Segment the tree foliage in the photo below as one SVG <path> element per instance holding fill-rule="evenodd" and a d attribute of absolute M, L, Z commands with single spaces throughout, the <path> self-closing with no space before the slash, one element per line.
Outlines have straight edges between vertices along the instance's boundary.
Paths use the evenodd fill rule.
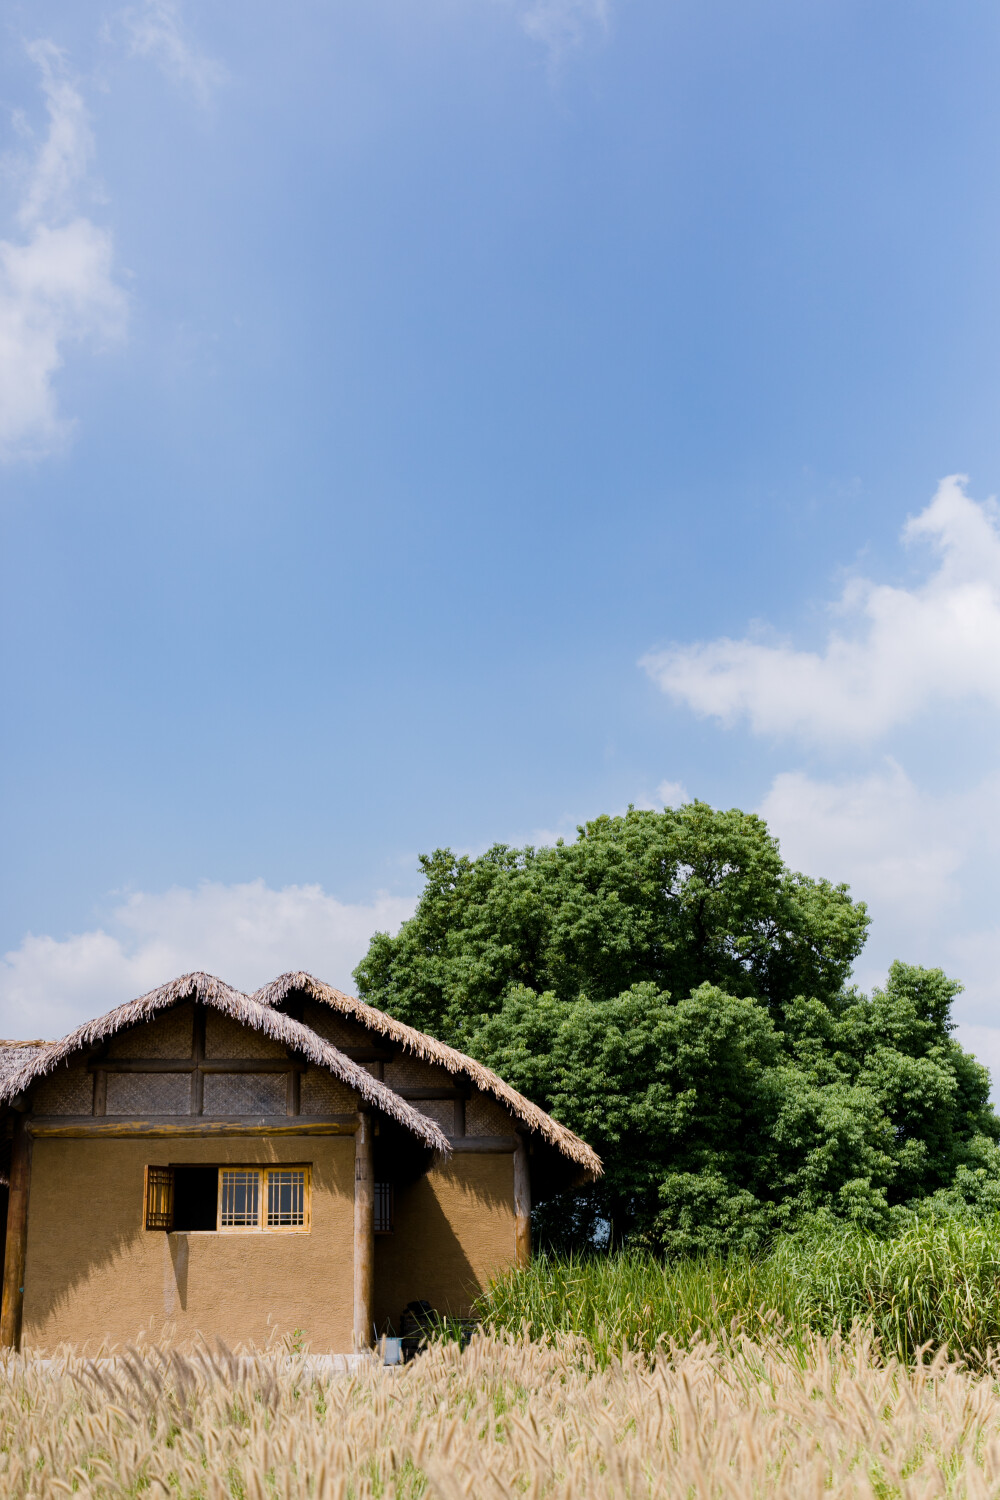
<path fill-rule="evenodd" d="M 475 860 L 443 849 L 421 859 L 426 882 L 416 913 L 395 936 L 377 933 L 355 976 L 366 1000 L 484 1061 L 593 1145 L 605 1159 L 606 1178 L 594 1188 L 540 1210 L 538 1227 L 555 1243 L 585 1242 L 596 1234 L 679 1249 L 759 1243 L 784 1226 L 820 1213 L 874 1227 L 902 1204 L 1000 1181 L 1000 1124 L 989 1105 L 989 1074 L 951 1038 L 950 1006 L 961 987 L 940 972 L 895 963 L 884 988 L 866 998 L 848 984 L 865 939 L 868 913 L 845 888 L 789 871 L 761 818 L 695 802 L 678 809 L 600 818 L 580 828 L 577 841 L 539 849 L 496 846 Z"/>

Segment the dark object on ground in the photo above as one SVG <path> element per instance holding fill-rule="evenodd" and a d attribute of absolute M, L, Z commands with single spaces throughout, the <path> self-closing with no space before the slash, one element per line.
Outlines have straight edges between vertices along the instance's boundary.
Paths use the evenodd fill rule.
<path fill-rule="evenodd" d="M 415 1300 L 408 1304 L 402 1315 L 400 1326 L 403 1360 L 408 1363 L 438 1329 L 441 1321 L 431 1304 L 425 1300 Z"/>

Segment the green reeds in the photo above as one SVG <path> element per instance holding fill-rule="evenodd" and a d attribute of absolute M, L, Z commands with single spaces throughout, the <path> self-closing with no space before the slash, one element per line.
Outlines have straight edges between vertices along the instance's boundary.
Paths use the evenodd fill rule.
<path fill-rule="evenodd" d="M 833 1226 L 780 1239 L 769 1254 L 755 1257 L 743 1252 L 666 1261 L 638 1252 L 582 1258 L 538 1257 L 529 1268 L 498 1277 L 477 1307 L 487 1327 L 517 1331 L 526 1326 L 533 1338 L 551 1340 L 560 1332 L 586 1337 L 601 1362 L 627 1348 L 650 1352 L 663 1340 L 690 1345 L 698 1336 L 726 1340 L 736 1331 L 757 1340 L 780 1334 L 789 1344 L 804 1349 L 813 1334 L 849 1333 L 854 1324 L 864 1324 L 875 1335 L 884 1354 L 911 1361 L 921 1348 L 944 1349 L 974 1367 L 984 1366 L 989 1348 L 1000 1348 L 1000 1218 L 974 1222 L 955 1219 L 919 1220 L 885 1238 Z"/>

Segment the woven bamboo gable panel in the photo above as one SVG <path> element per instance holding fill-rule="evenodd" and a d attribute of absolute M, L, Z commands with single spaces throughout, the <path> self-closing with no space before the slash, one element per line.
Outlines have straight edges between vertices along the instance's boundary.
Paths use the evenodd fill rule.
<path fill-rule="evenodd" d="M 113 1036 L 109 1044 L 108 1055 L 114 1058 L 184 1058 L 191 1056 L 193 1040 L 193 1007 L 189 1004 L 182 1004 Z"/>
<path fill-rule="evenodd" d="M 443 1066 L 401 1052 L 392 1061 L 385 1064 L 384 1081 L 390 1088 L 423 1087 L 431 1087 L 440 1086 L 443 1091 L 454 1090 L 456 1079 Z"/>
<path fill-rule="evenodd" d="M 455 1105 L 453 1100 L 428 1100 L 414 1103 L 414 1107 L 440 1127 L 445 1134 L 449 1136 L 453 1135 L 455 1127 Z"/>
<path fill-rule="evenodd" d="M 300 1113 L 304 1115 L 322 1115 L 352 1113 L 357 1109 L 357 1095 L 345 1085 L 322 1069 L 310 1067 L 302 1076 L 300 1087 Z"/>
<path fill-rule="evenodd" d="M 379 1044 L 383 1039 L 371 1035 L 364 1027 L 349 1018 L 342 1016 L 328 1007 L 314 1004 L 308 1004 L 304 1007 L 303 1022 L 325 1040 L 338 1047 L 361 1048 Z"/>
<path fill-rule="evenodd" d="M 93 1076 L 81 1065 L 67 1067 L 63 1065 L 41 1081 L 32 1092 L 32 1108 L 34 1113 L 42 1115 L 88 1115 L 92 1113 L 93 1103 Z"/>
<path fill-rule="evenodd" d="M 471 1136 L 496 1136 L 516 1133 L 516 1124 L 512 1116 L 500 1102 L 478 1090 L 474 1090 L 471 1096 L 467 1101 L 465 1111 L 466 1133 Z"/>
<path fill-rule="evenodd" d="M 207 1058 L 260 1059 L 270 1059 L 286 1057 L 287 1051 L 283 1044 L 249 1028 L 227 1016 L 210 1010 L 206 1015 L 205 1054 Z"/>
<path fill-rule="evenodd" d="M 190 1112 L 191 1085 L 190 1075 L 179 1073 L 109 1073 L 107 1075 L 107 1090 L 106 1111 L 108 1115 L 126 1116 L 136 1118 L 151 1115 L 186 1114 Z"/>
<path fill-rule="evenodd" d="M 205 1074 L 203 1088 L 203 1115 L 284 1115 L 286 1111 L 286 1078 L 284 1074 Z"/>

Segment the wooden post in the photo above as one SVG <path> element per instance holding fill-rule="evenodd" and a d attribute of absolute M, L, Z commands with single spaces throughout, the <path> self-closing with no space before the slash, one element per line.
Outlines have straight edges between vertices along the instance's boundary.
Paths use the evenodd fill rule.
<path fill-rule="evenodd" d="M 354 1263 L 354 1346 L 358 1351 L 372 1346 L 374 1332 L 374 1192 L 373 1169 L 373 1128 L 370 1114 L 361 1110 L 358 1115 L 358 1128 L 355 1134 Z"/>
<path fill-rule="evenodd" d="M 192 1053 L 192 1060 L 195 1065 L 191 1075 L 190 1114 L 200 1116 L 203 1112 L 204 1074 L 199 1064 L 205 1061 L 206 1011 L 203 1005 L 196 1003 L 194 1007 L 194 1019 Z"/>
<path fill-rule="evenodd" d="M 513 1158 L 513 1178 L 515 1221 L 515 1264 L 520 1267 L 529 1266 L 531 1258 L 531 1197 L 528 1152 L 524 1138 L 520 1136 Z"/>
<path fill-rule="evenodd" d="M 286 1115 L 291 1116 L 298 1116 L 300 1112 L 300 1072 L 296 1069 L 291 1069 L 286 1076 Z"/>
<path fill-rule="evenodd" d="M 32 1143 L 26 1116 L 20 1113 L 15 1116 L 12 1150 L 6 1234 L 2 1302 L 0 1309 L 0 1347 L 19 1349 L 21 1338 Z"/>

